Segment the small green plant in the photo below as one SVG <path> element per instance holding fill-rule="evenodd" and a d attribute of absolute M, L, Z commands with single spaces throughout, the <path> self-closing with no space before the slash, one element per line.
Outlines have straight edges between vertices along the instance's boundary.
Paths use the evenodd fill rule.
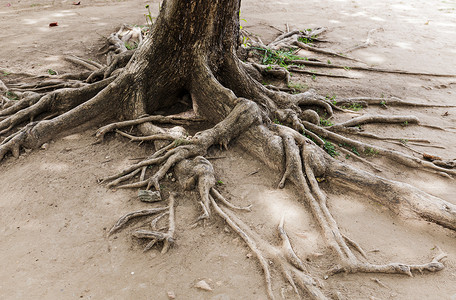
<path fill-rule="evenodd" d="M 399 142 L 405 145 L 409 142 L 408 141 L 407 139 L 400 139 Z"/>
<path fill-rule="evenodd" d="M 53 75 L 57 75 L 57 72 L 52 69 L 49 69 L 47 70 L 48 74 Z"/>
<path fill-rule="evenodd" d="M 352 156 L 350 154 L 346 154 L 345 158 L 348 159 Z"/>
<path fill-rule="evenodd" d="M 241 19 L 240 17 L 240 21 L 243 21 L 247 23 L 246 19 Z M 240 24 L 240 30 L 244 29 L 243 28 L 242 24 L 241 26 Z M 241 15 L 241 11 L 239 11 L 239 18 Z"/>
<path fill-rule="evenodd" d="M 320 125 L 326 127 L 332 126 L 334 125 L 330 120 L 322 118 L 320 118 Z"/>
<path fill-rule="evenodd" d="M 309 86 L 307 84 L 299 83 L 290 82 L 288 85 L 289 88 L 295 89 L 301 91 L 305 91 L 309 89 Z"/>
<path fill-rule="evenodd" d="M 323 141 L 325 142 L 323 146 L 323 148 L 330 156 L 335 157 L 339 155 L 339 152 L 336 151 L 335 147 L 332 143 L 328 141 Z"/>
<path fill-rule="evenodd" d="M 225 183 L 221 180 L 219 180 L 215 183 L 218 185 L 222 185 Z"/>
<path fill-rule="evenodd" d="M 378 154 L 379 153 L 378 150 L 374 149 L 370 147 L 369 147 L 364 150 L 364 154 L 370 156 L 374 156 Z"/>
<path fill-rule="evenodd" d="M 123 43 L 125 44 L 125 46 L 128 50 L 132 50 L 138 48 L 138 44 L 135 42 L 134 42 L 131 44 L 127 42 Z"/>
<path fill-rule="evenodd" d="M 316 75 L 314 73 L 312 76 L 312 80 L 316 80 Z"/>
<path fill-rule="evenodd" d="M 351 147 L 351 151 L 358 156 L 360 156 L 360 153 L 358 151 L 356 147 Z"/>
<path fill-rule="evenodd" d="M 355 111 L 358 111 L 362 109 L 364 107 L 361 104 L 357 103 L 350 103 L 352 104 L 342 106 L 342 108 L 351 110 Z"/>
<path fill-rule="evenodd" d="M 332 97 L 328 96 L 330 95 L 328 94 L 325 96 L 326 100 L 330 101 L 333 105 L 337 105 L 336 97 L 335 93 Z"/>
<path fill-rule="evenodd" d="M 148 27 L 152 27 L 153 23 L 153 18 L 151 13 L 149 4 L 148 3 L 145 7 L 147 10 L 147 14 L 145 14 L 146 20 L 146 24 L 147 22 Z M 161 11 L 161 6 L 159 8 Z"/>
<path fill-rule="evenodd" d="M 312 43 L 312 39 L 310 38 L 303 37 L 299 37 L 298 40 L 300 42 L 305 43 L 303 44 L 308 44 Z"/>
<path fill-rule="evenodd" d="M 351 68 L 346 66 L 342 67 L 345 68 L 343 69 L 347 71 L 352 69 Z"/>
<path fill-rule="evenodd" d="M 406 127 L 406 125 L 407 127 L 409 123 L 408 122 L 408 121 L 404 121 L 402 124 L 402 126 Z"/>
<path fill-rule="evenodd" d="M 255 47 L 251 47 L 261 53 L 256 54 L 261 56 L 261 63 L 265 65 L 278 65 L 282 67 L 287 68 L 290 64 L 289 62 L 293 60 L 303 60 L 306 58 L 299 56 L 295 55 L 296 49 L 282 50 L 273 50 L 265 48 Z"/>
<path fill-rule="evenodd" d="M 327 63 L 327 64 L 331 64 L 331 62 L 328 58 Z"/>
<path fill-rule="evenodd" d="M 248 42 L 249 38 L 245 36 L 243 36 L 242 39 L 242 45 L 245 47 L 247 47 L 251 44 L 249 43 Z"/>
<path fill-rule="evenodd" d="M 6 93 L 6 97 L 11 100 L 18 100 L 19 98 L 16 94 L 10 91 L 7 91 Z"/>
<path fill-rule="evenodd" d="M 3 76 L 7 76 L 11 74 L 10 72 L 3 71 L 2 74 Z"/>
<path fill-rule="evenodd" d="M 380 104 L 381 107 L 383 108 L 387 108 L 386 101 L 381 101 Z"/>
<path fill-rule="evenodd" d="M 280 125 L 281 125 L 281 122 L 277 120 L 279 119 L 275 118 L 273 121 L 273 123 Z"/>

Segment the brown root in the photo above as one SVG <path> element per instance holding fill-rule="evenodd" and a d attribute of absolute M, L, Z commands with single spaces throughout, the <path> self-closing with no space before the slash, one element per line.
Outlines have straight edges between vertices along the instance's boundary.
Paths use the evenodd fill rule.
<path fill-rule="evenodd" d="M 169 197 L 168 212 L 167 211 L 168 219 L 168 229 L 166 232 L 162 232 L 153 230 L 138 229 L 131 234 L 137 238 L 144 239 L 149 239 L 151 240 L 147 245 L 144 250 L 145 251 L 150 249 L 158 242 L 162 242 L 163 246 L 161 252 L 163 254 L 167 253 L 170 248 L 174 245 L 175 239 L 174 235 L 175 233 L 175 196 L 172 192 Z M 151 222 L 154 222 L 159 217 L 157 217 Z M 165 216 L 163 214 L 159 216 Z"/>
<path fill-rule="evenodd" d="M 126 214 L 122 216 L 110 230 L 107 235 L 111 235 L 119 230 L 125 226 L 130 220 L 138 217 L 147 216 L 162 212 L 170 208 L 168 207 L 162 207 L 160 208 L 148 209 L 131 212 Z"/>

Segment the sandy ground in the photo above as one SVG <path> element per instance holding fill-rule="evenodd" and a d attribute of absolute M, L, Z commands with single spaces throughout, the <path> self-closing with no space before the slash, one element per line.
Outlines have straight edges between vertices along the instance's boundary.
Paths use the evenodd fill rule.
<path fill-rule="evenodd" d="M 167 292 L 172 291 L 178 299 L 266 299 L 262 271 L 239 238 L 216 219 L 206 227 L 189 228 L 199 213 L 194 194 L 180 195 L 177 210 L 177 246 L 164 256 L 156 249 L 142 253 L 143 244 L 129 235 L 134 225 L 107 239 L 106 232 L 123 213 L 147 207 L 136 199 L 136 191 L 108 190 L 96 180 L 127 166 L 135 158 L 147 155 L 149 148 L 132 144 L 113 136 L 103 144 L 95 146 L 92 129 L 50 143 L 49 149 L 27 152 L 17 160 L 10 158 L 0 163 L 0 299 L 167 299 Z M 329 183 L 324 184 L 331 208 L 343 232 L 363 246 L 371 262 L 380 263 L 392 262 L 423 263 L 431 260 L 438 247 L 448 253 L 443 271 L 435 274 L 417 274 L 413 277 L 371 274 L 339 275 L 323 280 L 324 272 L 334 264 L 334 258 L 322 242 L 312 218 L 290 189 L 275 189 L 280 178 L 233 145 L 228 152 L 214 151 L 211 155 L 225 157 L 214 161 L 218 179 L 223 181 L 222 191 L 237 204 L 253 203 L 253 212 L 240 214 L 241 218 L 271 243 L 278 243 L 275 228 L 282 214 L 286 214 L 286 226 L 297 253 L 307 261 L 310 271 L 323 281 L 325 291 L 339 291 L 343 299 L 456 299 L 456 234 L 424 221 L 402 220 L 353 192 L 338 189 Z M 423 72 L 456 73 L 456 1 L 354 1 L 245 0 L 241 10 L 245 28 L 260 35 L 266 41 L 271 40 L 288 23 L 291 28 L 328 27 L 328 48 L 341 51 L 363 43 L 372 29 L 372 45 L 349 54 L 372 66 Z M 129 0 L 121 1 L 108 0 L 84 1 L 77 7 L 70 1 L 1 0 L 0 5 L 0 68 L 42 74 L 51 68 L 62 74 L 75 69 L 60 57 L 69 54 L 102 60 L 96 54 L 106 36 L 122 23 L 144 24 L 145 3 L 157 10 L 158 2 Z M 456 79 L 343 71 L 359 78 L 354 80 L 301 76 L 294 75 L 293 81 L 315 88 L 321 94 L 344 96 L 395 96 L 415 102 L 456 104 Z M 405 169 L 375 156 L 372 160 L 383 170 L 382 176 L 407 182 L 455 204 L 456 184 L 452 180 L 417 170 Z M 365 126 L 366 130 L 387 136 L 421 137 L 446 148 L 412 146 L 417 150 L 455 159 L 456 133 L 413 126 Z M 368 108 L 370 113 L 415 114 L 423 123 L 455 128 L 456 109 L 390 109 Z M 289 286 L 274 272 L 274 290 L 278 298 L 295 299 Z M 201 291 L 192 286 L 203 278 L 214 288 L 212 292 Z M 377 142 L 385 147 L 408 151 L 394 144 Z M 165 190 L 174 188 L 172 182 L 163 182 Z M 59 27 L 48 28 L 50 22 L 59 22 Z M 353 165 L 370 170 L 355 160 Z M 340 121 L 350 116 L 339 116 Z"/>

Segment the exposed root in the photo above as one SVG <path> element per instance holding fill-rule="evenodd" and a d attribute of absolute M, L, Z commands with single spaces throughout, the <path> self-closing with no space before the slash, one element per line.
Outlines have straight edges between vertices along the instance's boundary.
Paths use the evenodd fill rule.
<path fill-rule="evenodd" d="M 137 175 L 137 174 L 143 170 L 145 170 L 146 167 L 141 168 L 143 169 L 139 168 L 137 169 L 132 172 L 117 179 L 111 182 L 106 186 L 109 188 L 114 187 L 118 185 L 122 182 L 126 181 L 132 178 Z M 140 180 L 141 181 L 145 179 Z"/>
<path fill-rule="evenodd" d="M 139 229 L 133 232 L 132 235 L 138 238 L 143 239 L 149 239 L 151 240 L 147 245 L 144 250 L 145 251 L 150 249 L 158 242 L 163 242 L 163 247 L 160 253 L 164 254 L 174 245 L 175 239 L 174 235 L 175 233 L 175 208 L 174 210 L 175 202 L 175 196 L 172 192 L 169 197 L 168 212 L 167 211 L 168 217 L 168 230 L 165 232 L 156 231 L 152 230 Z M 159 216 L 165 216 L 163 214 Z M 153 219 L 155 220 L 159 217 Z"/>
<path fill-rule="evenodd" d="M 394 161 L 402 164 L 409 167 L 415 168 L 419 168 L 436 172 L 438 174 L 447 174 L 456 175 L 455 171 L 446 169 L 435 165 L 430 162 L 395 151 L 372 145 L 353 140 L 342 136 L 308 122 L 302 122 L 306 128 L 312 131 L 320 136 L 338 143 L 353 147 L 360 153 L 368 153 L 372 152 L 388 158 Z"/>
<path fill-rule="evenodd" d="M 158 116 L 145 116 L 138 119 L 132 120 L 113 123 L 105 126 L 97 130 L 96 135 L 97 139 L 102 140 L 107 133 L 114 131 L 121 128 L 133 126 L 149 122 L 165 123 L 179 125 L 189 125 L 193 123 L 196 123 L 204 121 L 204 119 L 193 117 L 167 116 L 162 116 L 156 115 Z"/>
<path fill-rule="evenodd" d="M 231 203 L 224 198 L 215 188 L 211 188 L 211 196 L 215 199 L 219 201 L 229 208 L 236 210 L 252 211 L 251 210 L 252 205 L 248 205 L 247 207 L 242 207 L 236 206 Z"/>
<path fill-rule="evenodd" d="M 287 63 L 295 65 L 301 65 L 315 67 L 329 68 L 336 69 L 355 70 L 375 72 L 396 74 L 411 75 L 422 76 L 445 77 L 456 77 L 456 75 L 452 74 L 425 73 L 421 72 L 414 72 L 399 70 L 393 70 L 376 68 L 370 67 L 339 65 L 331 63 L 331 64 L 321 62 L 301 60 L 288 60 Z M 311 47 L 305 44 L 301 43 L 300 42 L 299 47 L 307 50 L 314 51 L 318 48 Z M 347 59 L 347 57 L 331 53 L 326 53 L 326 51 L 322 52 L 319 48 L 320 53 L 334 55 Z"/>
<path fill-rule="evenodd" d="M 159 208 L 140 210 L 128 213 L 121 217 L 111 229 L 108 233 L 108 236 L 111 235 L 119 230 L 132 219 L 139 217 L 152 215 L 158 213 L 162 212 L 170 208 L 171 207 L 161 207 Z"/>
<path fill-rule="evenodd" d="M 378 105 L 386 108 L 389 106 L 403 106 L 408 107 L 406 106 L 415 107 L 446 107 L 450 108 L 452 107 L 456 107 L 456 105 L 429 104 L 423 103 L 417 103 L 403 100 L 396 97 L 385 98 L 381 97 L 382 98 L 368 97 L 358 97 L 354 98 L 341 98 L 336 100 L 336 104 L 342 106 L 347 105 L 358 104 L 366 108 L 369 105 Z"/>
<path fill-rule="evenodd" d="M 68 56 L 64 57 L 64 59 L 70 62 L 84 67 L 89 70 L 94 71 L 96 71 L 103 67 L 102 65 L 97 63 L 93 61 L 88 60 L 72 55 L 73 56 Z"/>
<path fill-rule="evenodd" d="M 82 124 L 89 124 L 92 122 L 98 122 L 109 117 L 116 112 L 105 109 L 104 97 L 108 97 L 115 92 L 114 88 L 104 89 L 116 78 L 108 78 L 108 79 L 86 86 L 75 89 L 61 89 L 48 94 L 44 96 L 38 101 L 30 106 L 22 109 L 13 114 L 0 122 L 0 134 L 8 133 L 17 127 L 20 123 L 33 120 L 33 118 L 41 114 L 46 114 L 49 116 L 59 115 L 50 120 L 43 120 L 39 122 L 31 122 L 17 132 L 11 134 L 5 138 L 0 146 L 0 161 L 9 152 L 13 153 L 13 156 L 18 156 L 21 147 L 31 149 L 40 147 L 44 143 L 48 141 L 56 135 L 74 128 Z M 37 101 L 35 97 L 32 102 Z"/>
<path fill-rule="evenodd" d="M 344 153 L 345 153 L 346 156 L 354 158 L 356 160 L 358 160 L 365 164 L 369 166 L 373 169 L 378 172 L 382 172 L 384 171 L 371 162 L 361 157 L 346 149 L 341 147 L 339 147 L 339 150 Z"/>
<path fill-rule="evenodd" d="M 441 254 L 436 257 L 430 262 L 425 264 L 410 264 L 410 265 L 399 263 L 392 263 L 384 265 L 377 265 L 366 263 L 360 263 L 353 265 L 342 267 L 343 266 L 338 266 L 329 271 L 329 275 L 332 275 L 344 272 L 347 273 L 355 273 L 359 272 L 366 273 L 376 273 L 399 274 L 403 274 L 412 277 L 412 272 L 418 272 L 422 274 L 425 271 L 432 272 L 436 272 L 440 271 L 444 269 L 444 265 L 440 262 L 447 254 Z"/>
<path fill-rule="evenodd" d="M 377 115 L 373 115 L 365 114 L 365 115 L 351 119 L 347 121 L 339 123 L 329 128 L 346 127 L 350 127 L 367 124 L 378 123 L 389 123 L 412 124 L 419 124 L 419 119 L 414 116 L 399 116 Z"/>
<path fill-rule="evenodd" d="M 344 53 L 348 53 L 362 48 L 365 48 L 371 45 L 372 44 L 371 37 L 372 39 L 372 34 L 376 32 L 377 31 L 383 31 L 383 29 L 381 28 L 375 28 L 377 29 L 373 29 L 369 30 L 366 41 L 362 44 L 348 49 L 344 51 Z"/>
<path fill-rule="evenodd" d="M 327 55 L 339 57 L 340 58 L 349 60 L 354 61 L 360 61 L 354 58 L 351 58 L 345 55 L 340 54 L 332 51 L 322 49 L 310 46 L 306 44 L 299 41 L 296 41 L 292 44 L 302 49 L 310 51 Z"/>
<path fill-rule="evenodd" d="M 176 164 L 188 158 L 195 157 L 199 155 L 204 155 L 209 147 L 215 144 L 223 145 L 226 148 L 229 141 L 251 125 L 259 121 L 259 114 L 256 113 L 258 108 L 253 102 L 244 99 L 240 99 L 238 104 L 227 117 L 227 118 L 210 129 L 200 132 L 189 140 L 179 140 L 175 142 L 176 145 L 183 144 L 172 150 L 166 153 L 155 154 L 153 157 L 130 167 L 120 173 L 105 179 L 104 182 L 116 179 L 132 172 L 139 168 L 150 165 L 154 165 L 164 163 L 154 175 L 148 179 L 135 183 L 121 186 L 118 188 L 134 188 L 147 186 L 148 190 L 152 185 L 156 190 L 160 190 L 159 181 L 164 178 L 169 169 Z"/>
<path fill-rule="evenodd" d="M 129 50 L 118 54 L 114 55 L 109 61 L 108 65 L 94 71 L 90 75 L 86 80 L 87 82 L 91 83 L 101 79 L 105 79 L 113 75 L 115 71 L 120 69 L 126 66 L 135 52 L 134 50 Z"/>
<path fill-rule="evenodd" d="M 147 141 L 165 140 L 172 141 L 177 139 L 181 136 L 176 136 L 169 134 L 159 134 L 147 136 L 134 136 L 116 129 L 115 132 L 129 139 L 133 142 L 136 141 L 142 142 Z"/>
<path fill-rule="evenodd" d="M 321 76 L 336 78 L 340 78 L 355 79 L 355 77 L 353 77 L 345 75 L 334 74 L 317 72 L 317 71 L 306 70 L 301 68 L 295 67 L 289 67 L 289 71 L 297 73 L 308 74 L 310 75 Z"/>
<path fill-rule="evenodd" d="M 272 289 L 272 280 L 270 268 L 267 258 L 272 259 L 283 275 L 293 287 L 298 297 L 300 297 L 298 287 L 306 291 L 312 299 L 327 299 L 326 297 L 318 287 L 316 281 L 306 273 L 306 269 L 303 263 L 296 255 L 292 248 L 287 235 L 283 227 L 283 220 L 279 225 L 279 235 L 282 239 L 282 248 L 273 247 L 254 233 L 240 220 L 228 210 L 223 210 L 211 197 L 211 202 L 216 213 L 240 236 L 255 255 L 259 262 L 264 274 L 266 285 L 267 294 L 269 299 L 275 299 Z"/>

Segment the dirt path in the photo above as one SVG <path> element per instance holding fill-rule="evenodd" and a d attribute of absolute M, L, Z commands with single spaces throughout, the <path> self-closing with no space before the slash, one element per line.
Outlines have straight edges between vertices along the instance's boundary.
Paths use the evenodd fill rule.
<path fill-rule="evenodd" d="M 10 158 L 0 164 L 0 255 L 2 263 L 0 274 L 0 299 L 168 299 L 167 292 L 173 291 L 179 299 L 266 299 L 263 278 L 259 267 L 239 238 L 217 219 L 205 227 L 189 228 L 198 214 L 195 195 L 180 198 L 177 210 L 177 247 L 164 256 L 155 249 L 142 254 L 143 245 L 128 234 L 134 225 L 108 239 L 105 232 L 124 213 L 147 206 L 135 199 L 136 191 L 110 191 L 96 180 L 121 169 L 137 158 L 147 155 L 147 148 L 137 146 L 115 137 L 100 145 L 92 145 L 94 129 L 50 143 L 49 149 L 24 154 L 17 160 Z M 234 146 L 230 151 L 211 153 L 225 158 L 214 160 L 218 179 L 224 182 L 221 188 L 237 204 L 253 203 L 253 212 L 240 214 L 242 218 L 273 243 L 277 242 L 275 228 L 282 214 L 286 215 L 286 225 L 297 253 L 308 261 L 311 272 L 321 279 L 326 290 L 338 290 L 345 299 L 456 299 L 456 234 L 423 221 L 401 220 L 383 208 L 357 196 L 356 192 L 338 191 L 329 183 L 325 186 L 331 209 L 344 232 L 366 249 L 370 260 L 376 263 L 394 262 L 423 263 L 431 259 L 439 247 L 449 254 L 444 262 L 447 268 L 436 274 L 417 275 L 413 278 L 378 274 L 340 275 L 323 280 L 324 272 L 333 265 L 333 257 L 320 240 L 320 234 L 312 218 L 289 189 L 276 190 L 281 174 L 273 174 Z M 279 2 L 270 0 L 259 1 L 245 0 L 241 12 L 246 22 L 244 27 L 268 40 L 279 32 L 271 26 L 284 30 L 285 24 L 302 29 L 318 26 L 330 28 L 325 38 L 331 42 L 327 47 L 340 51 L 363 43 L 372 29 L 372 45 L 349 54 L 373 66 L 422 72 L 455 73 L 456 37 L 456 1 L 416 1 L 412 4 L 397 0 L 379 1 L 314 1 L 284 0 Z M 0 4 L 0 68 L 43 74 L 49 69 L 62 73 L 75 68 L 61 59 L 61 55 L 72 54 L 94 59 L 105 37 L 121 23 L 144 24 L 145 3 L 157 10 L 159 2 L 137 1 L 82 1 L 78 7 L 67 1 L 4 0 Z M 344 96 L 395 96 L 417 102 L 456 104 L 456 78 L 440 78 L 421 76 L 403 76 L 349 71 L 343 71 L 359 78 L 355 80 L 300 76 L 294 76 L 293 81 L 315 88 L 321 94 Z M 455 204 L 456 185 L 453 180 L 392 165 L 377 156 L 371 160 L 383 169 L 382 176 L 407 182 Z M 366 127 L 366 130 L 390 136 L 405 136 L 429 139 L 432 145 L 442 145 L 445 149 L 413 146 L 418 150 L 455 159 L 456 134 L 409 126 Z M 390 109 L 369 108 L 369 111 L 391 114 L 415 114 L 423 123 L 456 128 L 456 109 Z M 276 293 L 286 299 L 295 299 L 290 287 L 274 273 Z M 197 291 L 192 285 L 204 278 L 213 288 L 212 292 Z M 408 151 L 397 145 L 379 143 L 389 148 Z M 50 22 L 58 22 L 58 27 L 48 28 Z M 164 182 L 165 189 L 172 186 L 172 182 Z"/>

